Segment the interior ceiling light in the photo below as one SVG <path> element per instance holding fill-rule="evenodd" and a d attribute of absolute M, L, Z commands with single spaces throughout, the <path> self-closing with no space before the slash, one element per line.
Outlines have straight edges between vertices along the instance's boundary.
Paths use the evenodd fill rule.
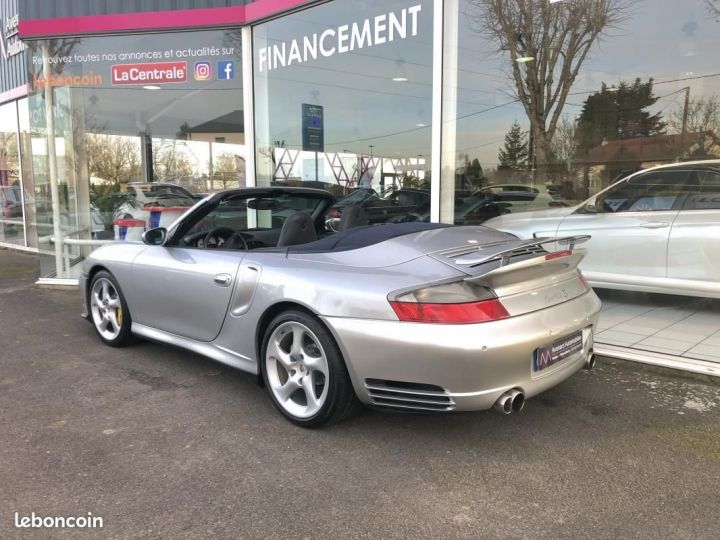
<path fill-rule="evenodd" d="M 535 57 L 531 56 L 524 56 L 516 58 L 516 62 L 521 63 L 527 63 L 532 61 L 535 60 Z"/>
<path fill-rule="evenodd" d="M 160 86 L 152 85 L 146 85 L 141 88 L 148 90 L 160 90 L 161 88 Z"/>
<path fill-rule="evenodd" d="M 392 78 L 393 83 L 394 82 L 407 82 L 408 80 L 408 78 L 404 77 L 396 77 Z"/>
<path fill-rule="evenodd" d="M 428 125 L 424 123 L 418 123 L 417 122 L 416 127 L 425 127 Z"/>

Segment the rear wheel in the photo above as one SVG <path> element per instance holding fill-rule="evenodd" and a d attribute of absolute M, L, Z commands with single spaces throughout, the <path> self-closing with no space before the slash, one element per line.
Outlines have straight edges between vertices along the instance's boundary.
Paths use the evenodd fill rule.
<path fill-rule="evenodd" d="M 93 324 L 101 340 L 108 345 L 115 347 L 126 346 L 134 340 L 131 331 L 132 320 L 123 295 L 113 275 L 104 270 L 96 273 L 91 282 L 89 296 L 90 313 Z"/>
<path fill-rule="evenodd" d="M 274 404 L 287 419 L 298 425 L 306 427 L 316 427 L 341 420 L 360 408 L 344 362 L 336 344 L 326 328 L 315 318 L 300 311 L 291 310 L 278 315 L 270 324 L 265 334 L 262 347 L 263 377 Z"/>

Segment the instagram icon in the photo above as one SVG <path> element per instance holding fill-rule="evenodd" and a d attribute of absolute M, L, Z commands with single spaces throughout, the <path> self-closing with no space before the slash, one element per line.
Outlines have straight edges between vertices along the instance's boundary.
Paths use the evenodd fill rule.
<path fill-rule="evenodd" d="M 194 80 L 210 80 L 212 77 L 212 68 L 210 62 L 199 61 L 195 63 L 194 70 Z"/>

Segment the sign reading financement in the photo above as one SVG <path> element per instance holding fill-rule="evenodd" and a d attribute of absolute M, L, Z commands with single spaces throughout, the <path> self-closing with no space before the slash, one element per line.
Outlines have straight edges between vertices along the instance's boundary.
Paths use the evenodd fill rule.
<path fill-rule="evenodd" d="M 302 141 L 303 151 L 324 152 L 324 114 L 322 106 L 309 104 L 302 104 Z"/>
<path fill-rule="evenodd" d="M 259 48 L 258 53 L 259 72 L 269 71 L 296 64 L 301 64 L 318 58 L 318 54 L 323 57 L 327 57 L 398 40 L 416 36 L 418 32 L 418 16 L 423 6 L 419 4 L 394 12 L 384 13 L 361 21 L 330 28 L 290 41 Z"/>

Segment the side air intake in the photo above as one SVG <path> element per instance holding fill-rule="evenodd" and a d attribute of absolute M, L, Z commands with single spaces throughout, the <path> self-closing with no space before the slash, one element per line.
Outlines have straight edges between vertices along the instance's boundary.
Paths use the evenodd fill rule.
<path fill-rule="evenodd" d="M 424 412 L 439 412 L 452 411 L 455 407 L 455 402 L 443 388 L 434 385 L 374 379 L 365 379 L 365 386 L 373 402 L 377 406 L 409 411 Z"/>

